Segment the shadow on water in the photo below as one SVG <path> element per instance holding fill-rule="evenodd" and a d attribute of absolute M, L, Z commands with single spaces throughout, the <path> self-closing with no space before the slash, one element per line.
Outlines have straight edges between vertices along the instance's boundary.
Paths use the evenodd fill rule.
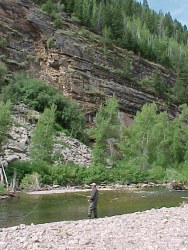
<path fill-rule="evenodd" d="M 30 224 L 32 223 L 37 224 L 57 221 L 87 219 L 88 199 L 90 192 L 80 192 L 78 193 L 71 193 L 40 195 L 32 195 L 21 193 L 17 195 L 14 199 L 4 200 L 0 200 L 0 227 L 7 227 L 22 224 Z M 133 191 L 121 190 L 107 191 L 99 190 L 99 195 L 98 213 L 99 217 L 111 216 L 147 210 L 154 208 L 168 207 L 179 206 L 183 201 L 188 202 L 188 191 L 170 191 L 164 188 L 147 188 L 140 190 L 140 189 Z"/>

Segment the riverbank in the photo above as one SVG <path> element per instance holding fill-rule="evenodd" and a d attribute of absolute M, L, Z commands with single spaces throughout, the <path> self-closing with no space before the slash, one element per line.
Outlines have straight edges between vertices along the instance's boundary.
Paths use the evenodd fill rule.
<path fill-rule="evenodd" d="M 170 190 L 188 190 L 188 187 L 183 183 L 178 183 L 174 182 L 159 184 L 151 182 L 147 182 L 149 183 L 128 184 L 123 185 L 119 184 L 109 185 L 99 185 L 96 187 L 100 190 L 125 190 L 134 191 L 140 189 L 152 187 L 165 187 Z M 55 186 L 48 186 L 48 187 L 41 190 L 37 190 L 33 191 L 33 190 L 26 192 L 29 194 L 49 194 L 62 193 L 81 192 L 86 192 L 91 190 L 91 188 L 89 185 L 79 186 L 68 186 L 62 187 L 58 185 L 53 185 Z"/>
<path fill-rule="evenodd" d="M 30 191 L 26 193 L 33 195 L 32 194 L 36 195 L 34 194 L 49 194 L 66 193 L 71 193 L 82 192 L 86 192 L 91 191 L 91 187 L 89 186 L 87 187 L 61 187 L 53 188 L 44 190 Z M 115 188 L 111 186 L 105 187 L 98 187 L 99 190 L 113 190 L 120 189 L 120 186 L 119 188 L 117 187 Z"/>
<path fill-rule="evenodd" d="M 188 204 L 183 204 L 179 207 L 165 208 L 148 210 L 148 211 L 141 212 L 91 220 L 70 221 L 58 222 L 29 226 L 21 225 L 14 227 L 0 229 L 0 250 L 12 250 L 16 249 L 29 250 L 45 249 L 60 250 L 99 250 L 149 250 L 164 250 L 168 249 L 175 250 L 184 250 L 188 249 Z"/>
<path fill-rule="evenodd" d="M 81 192 L 87 192 L 91 190 L 91 188 L 89 185 L 79 186 L 72 186 L 61 187 L 56 185 L 42 190 L 30 191 L 26 192 L 29 194 L 47 194 L 60 193 L 64 193 Z M 109 190 L 129 190 L 133 191 L 137 189 L 141 189 L 147 187 L 168 186 L 165 184 L 156 184 L 152 183 L 144 184 L 143 183 L 141 184 L 122 185 L 118 184 L 110 185 L 98 185 L 97 187 L 98 189 L 103 191 L 104 190 L 108 191 Z"/>

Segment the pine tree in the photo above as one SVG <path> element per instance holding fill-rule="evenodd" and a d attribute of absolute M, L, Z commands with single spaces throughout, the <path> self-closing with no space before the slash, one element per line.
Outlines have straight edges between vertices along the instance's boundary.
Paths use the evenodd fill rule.
<path fill-rule="evenodd" d="M 143 0 L 143 7 L 148 8 L 149 8 L 148 1 L 147 0 Z"/>
<path fill-rule="evenodd" d="M 158 94 L 159 93 L 160 95 L 164 94 L 165 90 L 165 85 L 161 76 L 159 72 L 155 72 L 153 76 L 153 79 L 154 87 Z"/>
<path fill-rule="evenodd" d="M 186 58 L 183 63 L 180 64 L 178 69 L 177 72 L 177 78 L 174 87 L 174 94 L 179 102 L 182 103 L 188 103 L 188 65 L 187 63 L 188 59 Z"/>

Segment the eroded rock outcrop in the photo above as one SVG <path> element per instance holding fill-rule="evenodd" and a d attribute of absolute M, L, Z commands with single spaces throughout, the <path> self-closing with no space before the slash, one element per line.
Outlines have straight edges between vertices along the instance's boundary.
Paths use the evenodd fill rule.
<path fill-rule="evenodd" d="M 11 163 L 15 161 L 20 161 L 18 160 L 25 161 L 30 160 L 29 151 L 32 133 L 40 114 L 38 112 L 28 108 L 25 104 L 21 103 L 20 105 L 15 105 L 13 108 L 13 125 L 9 132 L 8 140 L 3 147 L 3 151 L 0 158 L 0 164 L 6 167 Z M 90 166 L 92 157 L 91 149 L 79 141 L 75 139 L 65 135 L 66 134 L 60 132 L 54 139 L 54 148 L 53 153 L 55 160 L 55 164 L 58 165 L 64 162 L 72 162 L 80 166 Z"/>
<path fill-rule="evenodd" d="M 65 135 L 66 134 L 60 133 L 55 139 L 53 154 L 58 156 L 55 162 L 56 166 L 57 165 L 62 163 L 62 161 L 67 162 L 72 162 L 81 166 L 87 166 L 87 167 L 91 165 L 92 153 L 91 149 L 87 146 L 80 142 L 78 140 Z"/>

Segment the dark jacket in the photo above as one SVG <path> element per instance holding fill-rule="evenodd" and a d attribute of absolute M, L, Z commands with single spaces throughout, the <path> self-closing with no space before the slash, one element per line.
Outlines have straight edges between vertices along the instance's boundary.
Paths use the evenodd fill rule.
<path fill-rule="evenodd" d="M 97 188 L 93 188 L 91 192 L 90 198 L 90 202 L 94 202 L 92 203 L 97 204 L 98 200 L 98 192 Z"/>

